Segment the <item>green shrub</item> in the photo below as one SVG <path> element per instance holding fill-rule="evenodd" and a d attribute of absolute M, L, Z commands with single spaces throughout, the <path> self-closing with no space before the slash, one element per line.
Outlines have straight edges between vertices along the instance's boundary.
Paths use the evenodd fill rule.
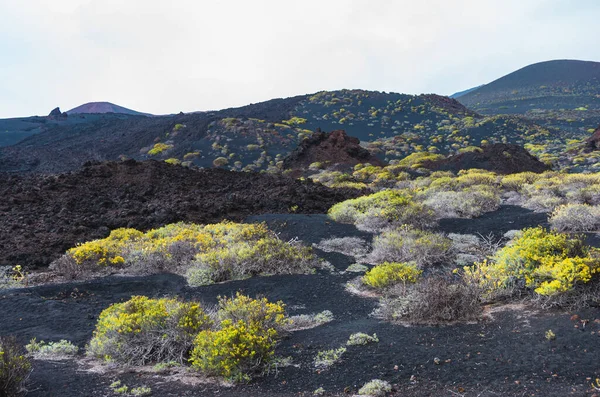
<path fill-rule="evenodd" d="M 346 268 L 345 272 L 358 273 L 364 273 L 369 270 L 369 267 L 368 266 L 357 263 L 353 263 L 355 264 L 352 264 Z"/>
<path fill-rule="evenodd" d="M 317 244 L 313 246 L 325 252 L 337 252 L 349 256 L 360 258 L 364 256 L 368 253 L 369 249 L 368 243 L 365 240 L 358 237 L 338 237 L 334 238 L 324 239 Z"/>
<path fill-rule="evenodd" d="M 382 289 L 400 283 L 404 284 L 416 282 L 422 271 L 415 266 L 407 263 L 395 263 L 385 262 L 374 267 L 365 273 L 362 279 L 365 284 L 373 288 Z"/>
<path fill-rule="evenodd" d="M 538 294 L 548 296 L 571 291 L 576 285 L 590 282 L 596 273 L 600 272 L 600 262 L 596 250 L 584 245 L 582 237 L 548 231 L 541 227 L 524 229 L 511 243 L 497 252 L 491 259 L 464 269 L 467 278 L 478 282 L 491 293 L 498 289 L 531 288 Z"/>
<path fill-rule="evenodd" d="M 481 292 L 478 286 L 472 283 L 458 282 L 451 282 L 443 277 L 436 276 L 427 278 L 409 288 L 405 289 L 395 296 L 391 294 L 380 299 L 380 307 L 378 311 L 381 316 L 389 320 L 396 321 L 400 320 L 415 324 L 436 324 L 463 321 L 477 320 L 481 314 Z"/>
<path fill-rule="evenodd" d="M 223 157 L 217 157 L 217 158 L 213 160 L 213 165 L 216 167 L 221 167 L 227 165 L 229 162 L 227 158 Z"/>
<path fill-rule="evenodd" d="M 379 397 L 384 396 L 389 392 L 391 392 L 392 388 L 391 384 L 389 382 L 377 379 L 373 379 L 361 387 L 358 392 L 359 396 Z"/>
<path fill-rule="evenodd" d="M 598 231 L 600 228 L 600 207 L 596 206 L 592 206 L 585 204 L 567 204 L 556 208 L 552 213 L 549 222 L 551 224 L 552 228 L 560 232 L 581 232 Z"/>
<path fill-rule="evenodd" d="M 161 143 L 156 143 L 148 152 L 149 155 L 158 155 L 165 151 L 169 150 L 173 148 L 173 145 L 169 144 Z"/>
<path fill-rule="evenodd" d="M 351 334 L 346 344 L 349 346 L 360 345 L 366 345 L 370 343 L 377 343 L 380 341 L 379 340 L 376 334 L 373 334 L 373 336 L 367 335 L 369 334 L 362 333 L 358 332 L 360 333 Z"/>
<path fill-rule="evenodd" d="M 371 263 L 392 262 L 405 262 L 412 261 L 422 268 L 429 266 L 442 264 L 447 261 L 451 260 L 453 256 L 452 247 L 452 241 L 442 234 L 420 230 L 408 226 L 404 226 L 399 228 L 386 231 L 374 238 L 372 251 L 368 258 Z"/>
<path fill-rule="evenodd" d="M 58 342 L 51 342 L 47 343 L 43 341 L 37 342 L 34 337 L 26 347 L 26 350 L 30 353 L 37 359 L 61 359 L 76 355 L 79 349 L 69 341 L 65 340 L 62 340 Z"/>
<path fill-rule="evenodd" d="M 5 397 L 16 397 L 22 395 L 24 391 L 23 386 L 30 374 L 31 370 L 31 364 L 27 358 L 23 353 L 21 348 L 14 337 L 5 337 L 0 337 L 0 396 Z"/>
<path fill-rule="evenodd" d="M 232 243 L 225 246 L 202 253 L 196 255 L 196 265 L 213 278 L 213 282 L 244 278 L 257 275 L 290 274 L 310 273 L 316 265 L 316 258 L 313 254 L 311 249 L 297 244 L 282 241 L 272 236 L 246 242 Z"/>
<path fill-rule="evenodd" d="M 387 226 L 395 225 L 408 224 L 422 227 L 431 225 L 434 223 L 432 210 L 420 204 L 413 201 L 413 197 L 409 193 L 393 190 L 386 190 L 370 195 L 348 200 L 334 205 L 328 212 L 330 218 L 338 222 L 355 224 L 358 228 L 366 230 L 376 230 L 381 229 Z"/>
<path fill-rule="evenodd" d="M 486 186 L 474 186 L 458 191 L 442 191 L 431 194 L 423 203 L 434 210 L 438 218 L 470 218 L 477 217 L 484 213 L 494 211 L 498 209 L 500 204 L 500 198 L 497 192 L 493 188 Z"/>
<path fill-rule="evenodd" d="M 326 369 L 330 367 L 341 360 L 342 355 L 348 350 L 344 347 L 339 347 L 341 348 L 322 351 L 318 352 L 314 360 L 314 367 L 320 370 Z"/>
<path fill-rule="evenodd" d="M 265 298 L 253 299 L 238 292 L 235 297 L 229 298 L 223 297 L 219 297 L 218 308 L 218 317 L 221 322 L 227 320 L 236 325 L 240 320 L 249 325 L 255 324 L 265 329 L 273 328 L 279 332 L 283 330 L 290 322 L 285 313 L 285 305 L 281 302 L 271 303 Z"/>
<path fill-rule="evenodd" d="M 181 160 L 180 160 L 176 158 L 171 158 L 164 160 L 166 164 L 167 163 L 173 165 L 178 165 L 182 164 Z"/>
<path fill-rule="evenodd" d="M 407 156 L 399 161 L 397 165 L 404 167 L 408 167 L 416 169 L 417 168 L 421 168 L 425 162 L 431 161 L 435 161 L 439 160 L 444 159 L 444 155 L 435 154 L 427 152 L 416 152 Z"/>
<path fill-rule="evenodd" d="M 294 331 L 308 329 L 316 327 L 329 322 L 333 321 L 334 317 L 332 312 L 328 310 L 321 311 L 323 312 L 312 314 L 306 314 L 296 315 L 289 318 L 289 322 L 286 329 L 290 331 Z"/>
<path fill-rule="evenodd" d="M 113 304 L 100 314 L 92 339 L 89 344 L 87 350 L 88 355 L 110 361 L 132 364 L 144 364 L 165 361 L 172 361 L 183 362 L 192 345 L 195 335 L 199 332 L 210 327 L 213 323 L 198 303 L 184 303 L 171 298 L 152 299 L 142 296 L 134 296 L 127 302 Z"/>
<path fill-rule="evenodd" d="M 114 229 L 107 238 L 87 242 L 71 249 L 52 265 L 61 273 L 73 278 L 83 274 L 101 272 L 104 267 L 120 267 L 130 272 L 145 273 L 172 271 L 186 275 L 191 285 L 196 286 L 261 274 L 275 274 L 308 273 L 319 264 L 311 249 L 296 242 L 283 242 L 263 224 L 239 224 L 228 222 L 222 222 L 217 224 L 203 225 L 180 223 L 172 224 L 143 233 L 134 229 Z"/>

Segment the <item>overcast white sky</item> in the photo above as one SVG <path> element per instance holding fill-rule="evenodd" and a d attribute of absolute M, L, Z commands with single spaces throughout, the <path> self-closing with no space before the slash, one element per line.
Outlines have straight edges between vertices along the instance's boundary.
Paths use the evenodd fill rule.
<path fill-rule="evenodd" d="M 211 0 L 53 0 L 0 0 L 0 117 L 46 114 L 57 105 L 64 111 L 86 102 L 108 101 L 140 111 L 161 114 L 238 106 L 268 99 L 343 88 L 355 88 L 416 94 L 433 92 L 446 95 L 490 81 L 528 64 L 551 59 L 579 59 L 600 61 L 598 22 L 600 18 L 600 1 L 596 0 L 346 0 Z"/>

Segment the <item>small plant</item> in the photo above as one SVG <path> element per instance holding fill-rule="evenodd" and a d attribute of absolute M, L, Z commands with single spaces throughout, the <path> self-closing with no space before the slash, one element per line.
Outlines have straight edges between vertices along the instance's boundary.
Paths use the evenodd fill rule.
<path fill-rule="evenodd" d="M 462 282 L 452 282 L 441 276 L 431 276 L 401 292 L 396 296 L 385 296 L 380 299 L 380 307 L 377 313 L 381 316 L 392 321 L 399 320 L 415 324 L 437 324 L 458 321 L 470 321 L 478 319 L 481 313 L 481 292 L 478 286 Z"/>
<path fill-rule="evenodd" d="M 266 298 L 253 299 L 238 292 L 234 298 L 219 297 L 217 318 L 221 321 L 228 320 L 235 324 L 241 321 L 249 325 L 257 325 L 262 328 L 267 329 L 272 328 L 278 331 L 282 330 L 288 325 L 290 321 L 285 314 L 285 305 L 281 301 L 274 303 L 269 302 Z"/>
<path fill-rule="evenodd" d="M 556 339 L 556 334 L 551 330 L 547 330 L 545 333 L 545 337 L 548 341 L 552 341 Z"/>
<path fill-rule="evenodd" d="M 0 266 L 0 290 L 4 289 L 13 288 L 20 288 L 26 286 L 27 282 L 27 274 L 20 265 L 17 265 L 13 267 L 7 266 Z"/>
<path fill-rule="evenodd" d="M 289 317 L 289 322 L 286 329 L 289 331 L 294 331 L 308 329 L 313 328 L 332 321 L 334 318 L 332 311 L 327 310 L 322 311 L 322 312 L 314 314 L 303 314 Z"/>
<path fill-rule="evenodd" d="M 319 388 L 314 391 L 313 390 L 313 395 L 318 396 L 324 395 L 325 393 L 325 389 L 323 387 L 319 387 Z"/>
<path fill-rule="evenodd" d="M 317 248 L 325 252 L 337 252 L 349 256 L 360 258 L 368 254 L 369 248 L 365 240 L 358 237 L 340 237 L 338 238 L 333 238 L 321 240 L 318 244 L 314 245 Z"/>
<path fill-rule="evenodd" d="M 34 337 L 26 346 L 26 350 L 30 353 L 37 359 L 54 359 L 56 360 L 68 358 L 77 354 L 79 349 L 77 346 L 73 345 L 70 341 L 64 340 L 57 342 L 51 342 L 47 343 L 43 341 L 37 342 Z"/>
<path fill-rule="evenodd" d="M 436 265 L 445 264 L 452 256 L 452 241 L 443 234 L 420 230 L 404 225 L 402 227 L 385 231 L 374 239 L 372 252 L 369 256 L 369 262 L 373 263 L 392 262 L 415 262 L 419 268 L 423 268 Z"/>
<path fill-rule="evenodd" d="M 356 263 L 352 264 L 346 268 L 345 272 L 358 273 L 364 273 L 369 270 L 369 267 L 368 266 Z"/>
<path fill-rule="evenodd" d="M 339 347 L 341 348 L 328 350 L 318 352 L 314 360 L 314 367 L 320 370 L 326 369 L 330 367 L 341 360 L 342 355 L 348 350 L 344 347 Z"/>
<path fill-rule="evenodd" d="M 119 394 L 127 394 L 129 391 L 129 387 L 121 382 L 122 381 L 118 380 L 111 383 L 110 387 L 114 393 Z"/>
<path fill-rule="evenodd" d="M 397 284 L 406 284 L 415 283 L 422 272 L 422 271 L 415 266 L 407 263 L 393 263 L 385 262 L 374 267 L 365 274 L 362 279 L 365 284 L 373 288 L 380 289 L 388 287 Z"/>
<path fill-rule="evenodd" d="M 156 143 L 148 152 L 149 155 L 158 155 L 165 151 L 169 150 L 173 148 L 173 145 L 169 144 L 161 143 Z"/>
<path fill-rule="evenodd" d="M 383 228 L 395 225 L 409 224 L 420 227 L 429 226 L 435 224 L 433 210 L 430 209 L 414 201 L 412 195 L 406 192 L 402 192 L 393 190 L 386 190 L 374 194 L 344 201 L 333 206 L 328 213 L 330 218 L 337 222 L 346 223 L 353 223 L 360 229 L 370 231 L 377 231 Z"/>
<path fill-rule="evenodd" d="M 360 396 L 378 397 L 385 396 L 386 393 L 391 392 L 392 388 L 389 382 L 377 379 L 373 379 L 361 387 L 358 392 Z"/>
<path fill-rule="evenodd" d="M 349 339 L 346 344 L 349 346 L 360 345 L 366 345 L 370 343 L 376 343 L 380 342 L 376 334 L 374 334 L 371 336 L 365 333 L 362 333 L 358 332 L 360 333 L 355 333 L 350 335 Z"/>
<path fill-rule="evenodd" d="M 230 162 L 229 161 L 227 158 L 223 157 L 217 157 L 217 158 L 213 160 L 213 166 L 216 167 L 221 167 L 226 165 Z"/>
<path fill-rule="evenodd" d="M 163 362 L 155 364 L 152 369 L 156 372 L 161 373 L 167 372 L 171 369 L 173 368 L 177 368 L 181 366 L 181 363 L 179 363 L 175 361 L 170 361 L 166 362 Z"/>
<path fill-rule="evenodd" d="M 134 388 L 130 389 L 130 394 L 137 397 L 148 396 L 152 394 L 152 391 L 150 387 L 142 386 Z"/>
<path fill-rule="evenodd" d="M 22 347 L 20 347 L 14 337 L 0 337 L 0 396 L 5 397 L 15 397 L 21 395 L 23 391 L 23 386 L 30 374 L 31 370 L 31 365 L 29 361 L 22 352 Z"/>

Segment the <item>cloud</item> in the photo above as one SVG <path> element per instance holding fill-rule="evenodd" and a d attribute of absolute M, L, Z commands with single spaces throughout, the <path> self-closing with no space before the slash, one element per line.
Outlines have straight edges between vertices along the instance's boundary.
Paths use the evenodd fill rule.
<path fill-rule="evenodd" d="M 290 2 L 267 0 L 160 1 L 152 0 L 133 0 L 123 1 L 30 0 L 0 4 L 0 51 L 3 61 L 0 65 L 0 117 L 47 113 L 58 104 L 65 110 L 89 101 L 109 101 L 138 110 L 159 114 L 237 106 L 272 98 L 310 93 L 325 89 L 358 88 L 411 93 L 432 92 L 447 94 L 487 82 L 533 62 L 559 58 L 600 59 L 600 49 L 595 44 L 594 17 L 600 9 L 596 1 L 584 0 L 576 4 L 566 0 L 415 1 L 341 0 Z"/>

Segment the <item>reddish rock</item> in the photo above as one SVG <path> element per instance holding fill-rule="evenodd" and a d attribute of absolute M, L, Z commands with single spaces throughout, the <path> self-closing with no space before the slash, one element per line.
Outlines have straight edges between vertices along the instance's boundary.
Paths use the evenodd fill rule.
<path fill-rule="evenodd" d="M 600 148 L 600 126 L 599 126 L 586 141 L 586 145 L 588 149 L 593 150 L 599 150 Z"/>
<path fill-rule="evenodd" d="M 343 167 L 353 166 L 359 163 L 369 163 L 373 165 L 385 165 L 382 161 L 373 156 L 368 150 L 360 146 L 360 140 L 354 137 L 348 136 L 344 130 L 336 130 L 328 133 L 318 130 L 308 138 L 301 142 L 299 146 L 283 160 L 285 169 L 307 169 L 309 165 L 316 162 L 320 162 Z"/>

